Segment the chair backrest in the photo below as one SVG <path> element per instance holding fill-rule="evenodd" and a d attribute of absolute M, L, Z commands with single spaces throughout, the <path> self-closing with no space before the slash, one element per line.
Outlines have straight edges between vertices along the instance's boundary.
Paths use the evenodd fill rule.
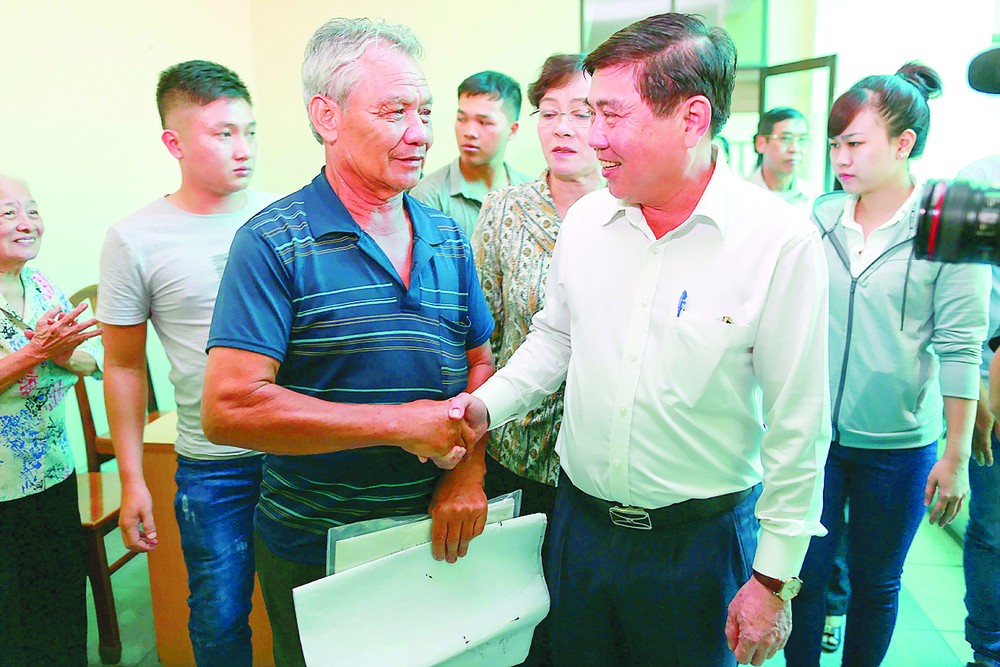
<path fill-rule="evenodd" d="M 85 381 L 82 379 L 75 384 L 75 392 L 78 404 L 88 464 L 88 471 L 93 472 L 99 472 L 101 464 L 113 458 L 113 455 L 98 451 L 97 442 L 98 436 Z M 74 307 L 87 300 L 93 313 L 97 313 L 98 285 L 95 284 L 82 288 L 68 298 Z M 151 417 L 158 414 L 158 406 L 147 357 L 146 366 L 147 392 L 147 412 Z"/>

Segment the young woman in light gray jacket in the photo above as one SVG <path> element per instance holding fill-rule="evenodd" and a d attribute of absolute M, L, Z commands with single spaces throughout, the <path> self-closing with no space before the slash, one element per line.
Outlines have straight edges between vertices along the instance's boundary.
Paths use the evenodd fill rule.
<path fill-rule="evenodd" d="M 988 266 L 939 264 L 914 258 L 913 243 L 921 191 L 909 172 L 908 161 L 921 156 L 931 120 L 926 100 L 940 92 L 940 78 L 931 68 L 910 62 L 892 76 L 870 76 L 858 82 L 834 103 L 828 125 L 830 160 L 845 192 L 819 197 L 812 216 L 823 234 L 830 275 L 830 364 L 833 440 L 825 471 L 823 522 L 830 534 L 812 540 L 802 571 L 803 591 L 793 602 L 794 628 L 784 653 L 789 667 L 818 665 L 824 618 L 823 588 L 830 575 L 837 537 L 846 529 L 851 593 L 844 639 L 843 665 L 873 667 L 883 660 L 895 625 L 902 566 L 922 517 L 931 504 L 930 521 L 943 526 L 953 519 L 968 492 L 968 471 L 982 341 L 986 337 L 990 280 Z M 946 449 L 939 459 L 938 444 L 944 414 Z M 845 503 L 849 505 L 850 519 L 845 525 Z"/>

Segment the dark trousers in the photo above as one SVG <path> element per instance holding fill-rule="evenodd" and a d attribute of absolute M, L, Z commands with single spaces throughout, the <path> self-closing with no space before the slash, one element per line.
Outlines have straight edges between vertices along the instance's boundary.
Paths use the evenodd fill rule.
<path fill-rule="evenodd" d="M 590 504 L 564 474 L 559 484 L 553 523 L 550 527 L 549 580 L 552 608 L 549 614 L 553 665 L 569 667 L 632 665 L 638 666 L 717 667 L 737 664 L 727 645 L 724 630 L 729 603 L 743 584 L 750 578 L 759 525 L 753 513 L 757 494 L 751 494 L 730 511 L 688 523 L 645 531 L 613 526 L 607 513 Z"/>
<path fill-rule="evenodd" d="M 965 537 L 964 560 L 968 617 L 966 623 L 966 638 L 972 647 L 977 661 L 992 666 L 1000 667 L 1000 461 L 989 467 L 981 467 L 974 463 L 970 463 L 970 479 L 969 522 Z M 1000 442 L 994 433 L 992 437 L 994 456 L 1000 455 Z"/>
<path fill-rule="evenodd" d="M 506 468 L 487 454 L 486 459 L 487 474 L 484 483 L 484 490 L 488 499 L 522 489 L 521 516 L 537 513 L 542 513 L 546 515 L 550 527 L 552 523 L 556 494 L 556 488 L 540 482 L 522 477 Z M 530 650 L 526 660 L 520 664 L 526 667 L 547 667 L 552 664 L 550 658 L 550 644 L 547 617 L 537 625 L 534 631 Z M 545 569 L 548 540 L 543 541 L 543 571 L 548 579 L 548 574 Z"/>
<path fill-rule="evenodd" d="M 19 499 L 0 503 L 0 666 L 9 667 L 86 665 L 86 575 L 84 546 L 79 512 L 76 476 L 71 474 L 67 479 L 42 492 Z"/>
<path fill-rule="evenodd" d="M 825 601 L 825 615 L 830 616 L 846 616 L 850 594 L 850 586 L 847 568 L 847 531 L 843 530 L 840 535 L 835 548 L 832 570 L 827 586 Z"/>
<path fill-rule="evenodd" d="M 819 664 L 825 612 L 824 590 L 830 576 L 836 545 L 842 532 L 847 531 L 847 566 L 851 587 L 844 638 L 843 663 L 844 667 L 874 667 L 880 664 L 888 648 L 896 621 L 903 563 L 926 509 L 922 501 L 927 477 L 937 458 L 937 443 L 913 449 L 865 449 L 845 447 L 833 442 L 826 462 L 822 522 L 829 532 L 825 537 L 812 539 L 801 572 L 804 585 L 801 593 L 793 601 L 793 628 L 784 652 L 788 667 L 813 667 Z M 850 521 L 845 523 L 844 504 L 850 505 Z"/>
<path fill-rule="evenodd" d="M 262 595 L 269 618 L 273 640 L 272 647 L 275 667 L 305 667 L 304 657 L 299 636 L 292 589 L 317 580 L 325 576 L 325 565 L 307 564 L 293 562 L 275 555 L 256 533 L 254 538 L 257 573 L 261 586 Z"/>

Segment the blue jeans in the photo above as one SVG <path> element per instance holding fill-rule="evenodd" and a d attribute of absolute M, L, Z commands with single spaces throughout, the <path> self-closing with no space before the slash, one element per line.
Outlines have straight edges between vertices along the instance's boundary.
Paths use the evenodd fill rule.
<path fill-rule="evenodd" d="M 252 662 L 251 632 L 249 622 L 254 581 L 253 516 L 260 492 L 262 456 L 217 460 L 195 460 L 178 455 L 178 468 L 175 478 L 178 489 L 174 504 L 188 576 L 190 617 L 189 631 L 198 667 L 231 666 L 250 666 Z"/>
<path fill-rule="evenodd" d="M 969 522 L 965 537 L 964 562 L 966 585 L 966 606 L 969 614 L 966 623 L 966 638 L 972 647 L 977 661 L 996 667 L 1000 667 L 1000 462 L 995 462 L 992 467 L 980 467 L 974 462 L 970 462 L 970 483 Z M 1000 456 L 1000 442 L 994 433 L 992 437 L 994 456 Z"/>
<path fill-rule="evenodd" d="M 750 578 L 759 525 L 754 514 L 756 492 L 728 511 L 680 525 L 655 527 L 648 531 L 613 526 L 607 512 L 591 506 L 563 474 L 558 486 L 548 553 L 547 573 L 552 605 L 548 619 L 553 663 L 558 667 L 609 667 L 627 665 L 685 667 L 689 665 L 736 666 L 736 659 L 727 646 L 724 630 L 728 605 L 741 586 Z"/>
<path fill-rule="evenodd" d="M 926 509 L 922 501 L 927 477 L 937 458 L 937 443 L 910 449 L 865 449 L 845 447 L 833 442 L 826 462 L 822 522 L 829 532 L 825 537 L 812 539 L 802 568 L 803 590 L 793 601 L 793 629 L 784 653 L 788 667 L 814 667 L 819 664 L 825 609 L 824 592 L 832 570 L 837 541 L 843 531 L 847 530 L 847 566 L 851 590 L 844 639 L 843 666 L 848 667 L 874 667 L 880 664 L 886 653 L 896 621 L 903 563 Z M 850 520 L 845 524 L 844 506 L 850 502 Z"/>
<path fill-rule="evenodd" d="M 847 533 L 845 529 L 841 534 L 836 547 L 831 576 L 827 584 L 825 600 L 825 612 L 827 616 L 846 616 L 850 593 L 850 585 L 847 570 Z"/>

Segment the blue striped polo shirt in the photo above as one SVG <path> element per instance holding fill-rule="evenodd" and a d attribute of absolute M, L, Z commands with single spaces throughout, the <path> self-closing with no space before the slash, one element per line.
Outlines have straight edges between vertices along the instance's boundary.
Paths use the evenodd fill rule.
<path fill-rule="evenodd" d="M 466 388 L 467 379 L 466 352 L 488 341 L 494 324 L 479 283 L 469 243 L 452 219 L 404 194 L 404 204 L 412 222 L 413 242 L 410 287 L 404 287 L 396 271 L 374 240 L 353 220 L 321 172 L 309 185 L 262 210 L 236 233 L 217 299 L 208 345 L 234 348 L 264 354 L 280 362 L 276 383 L 294 391 L 332 402 L 386 404 L 452 397 Z M 355 449 L 317 455 L 265 455 L 261 497 L 255 513 L 255 530 L 276 555 L 301 563 L 324 564 L 326 532 L 330 527 L 365 519 L 426 512 L 440 471 L 399 448 L 386 446 Z"/>

